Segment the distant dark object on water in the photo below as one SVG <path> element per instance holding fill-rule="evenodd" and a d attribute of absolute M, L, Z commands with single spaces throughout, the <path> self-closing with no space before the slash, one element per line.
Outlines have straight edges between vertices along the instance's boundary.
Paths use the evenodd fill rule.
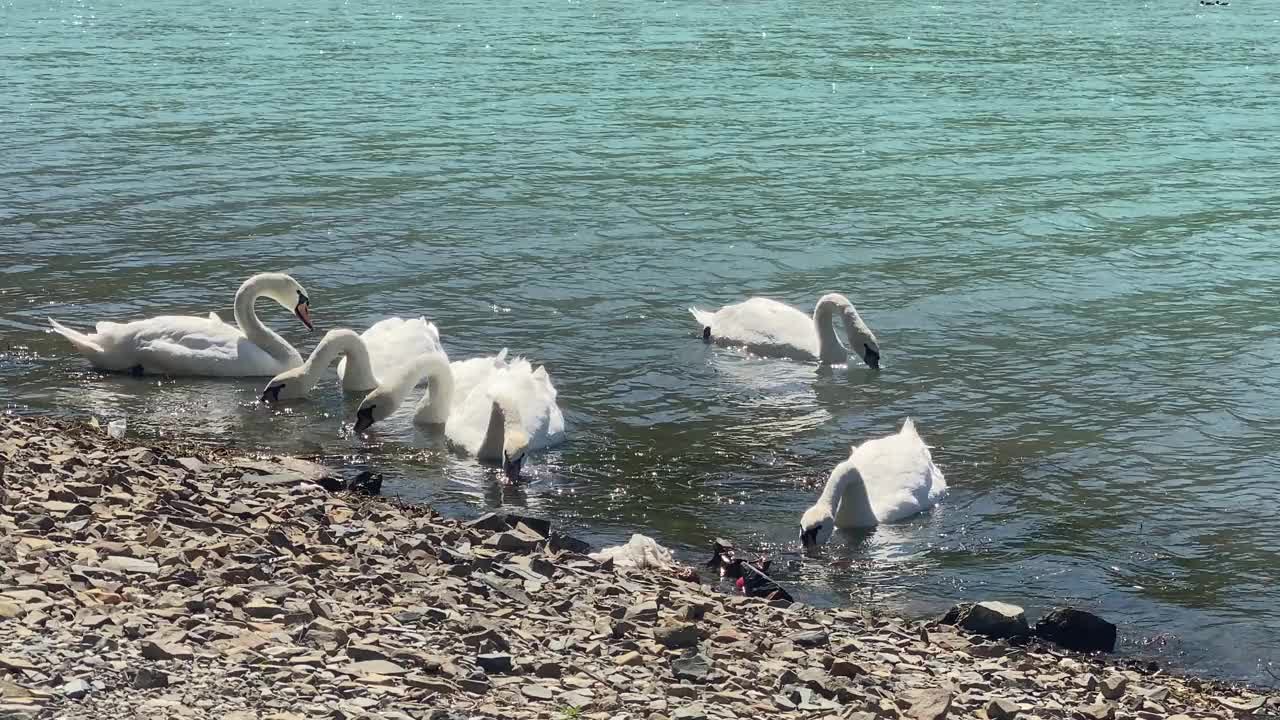
<path fill-rule="evenodd" d="M 1226 6 L 1230 4 L 1229 0 L 1200 0 L 1199 3 L 1202 6 Z"/>

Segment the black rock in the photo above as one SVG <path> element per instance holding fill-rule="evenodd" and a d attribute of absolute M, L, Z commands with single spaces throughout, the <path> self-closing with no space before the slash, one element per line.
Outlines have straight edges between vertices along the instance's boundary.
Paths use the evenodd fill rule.
<path fill-rule="evenodd" d="M 551 533 L 551 521 L 544 519 L 518 515 L 514 514 L 507 514 L 505 519 L 507 524 L 513 528 L 522 523 L 532 531 L 545 539 L 549 537 Z"/>
<path fill-rule="evenodd" d="M 1117 629 L 1115 625 L 1089 612 L 1068 607 L 1054 609 L 1036 623 L 1034 631 L 1037 637 L 1050 641 L 1069 649 L 1084 652 L 1102 651 L 1107 652 L 1114 652 L 1117 636 Z"/>
<path fill-rule="evenodd" d="M 381 494 L 383 478 L 381 473 L 375 473 L 366 470 L 359 473 L 356 477 L 352 479 L 349 485 L 349 489 L 351 493 L 373 496 Z"/>
<path fill-rule="evenodd" d="M 591 545 L 585 542 L 561 532 L 556 531 L 549 534 L 548 539 L 548 545 L 553 552 L 558 552 L 564 550 L 573 553 L 584 555 L 591 551 Z"/>
<path fill-rule="evenodd" d="M 476 663 L 480 667 L 488 674 L 510 674 L 513 669 L 512 659 L 510 655 L 499 653 L 489 653 L 476 656 Z"/>
<path fill-rule="evenodd" d="M 133 689 L 146 689 L 167 687 L 169 684 L 169 676 L 165 673 L 161 671 L 144 667 L 139 670 L 134 677 L 132 684 Z"/>
<path fill-rule="evenodd" d="M 829 644 L 829 635 L 824 631 L 808 631 L 792 635 L 790 639 L 797 646 L 809 648 L 823 646 Z"/>

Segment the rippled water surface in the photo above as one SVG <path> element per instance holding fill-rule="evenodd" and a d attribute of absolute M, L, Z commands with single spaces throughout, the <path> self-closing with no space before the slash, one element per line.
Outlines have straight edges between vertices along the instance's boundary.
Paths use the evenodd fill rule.
<path fill-rule="evenodd" d="M 1191 669 L 1261 681 L 1280 644 L 1280 488 L 1277 272 L 1280 237 L 1280 4 L 1243 1 L 1205 9 L 1192 0 L 1156 3 L 698 2 L 232 2 L 0 0 L 0 401 L 14 410 L 129 418 L 131 433 L 167 433 L 372 464 L 388 471 L 387 490 L 465 514 L 505 504 L 557 518 L 599 543 L 643 530 L 695 560 L 715 535 L 781 554 L 779 577 L 814 603 L 885 597 L 912 612 L 933 611 L 961 598 L 1020 600 L 1033 613 L 1069 600 L 1120 622 L 1128 651 L 1154 652 Z M 46 314 L 78 327 L 171 312 L 230 314 L 231 295 L 247 275 L 285 269 L 307 286 L 319 328 L 363 328 L 385 315 L 428 315 L 455 359 L 508 347 L 550 369 L 571 429 L 567 445 L 531 458 L 529 485 L 513 490 L 402 418 L 364 440 L 347 432 L 356 402 L 328 379 L 309 401 L 275 413 L 254 405 L 259 381 L 160 380 L 98 375 L 45 325 Z M 915 417 L 953 489 L 934 513 L 860 536 L 837 537 L 821 559 L 798 559 L 798 517 L 850 444 L 894 431 L 905 416 Z M 819 375 L 812 366 L 705 347 L 687 311 L 763 294 L 809 309 L 822 292 L 848 293 L 881 340 L 884 368 Z M 259 313 L 306 353 L 318 341 L 284 311 L 260 302 Z"/>

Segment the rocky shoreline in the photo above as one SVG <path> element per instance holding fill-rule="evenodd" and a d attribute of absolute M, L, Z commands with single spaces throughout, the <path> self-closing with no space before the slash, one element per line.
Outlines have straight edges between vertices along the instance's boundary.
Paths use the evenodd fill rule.
<path fill-rule="evenodd" d="M 1142 718 L 1234 718 L 1280 714 L 1280 699 L 1235 686 L 1165 673 L 1152 665 L 1080 655 L 1037 642 L 994 640 L 946 625 L 893 619 L 858 609 L 831 611 L 749 597 L 671 573 L 627 570 L 588 558 L 586 546 L 534 518 L 492 514 L 468 523 L 442 517 L 429 509 L 366 496 L 376 477 L 342 478 L 329 469 L 292 458 L 247 457 L 228 449 L 112 439 L 87 424 L 42 418 L 0 417 L 0 718 L 431 718 L 662 719 L 741 718 Z"/>

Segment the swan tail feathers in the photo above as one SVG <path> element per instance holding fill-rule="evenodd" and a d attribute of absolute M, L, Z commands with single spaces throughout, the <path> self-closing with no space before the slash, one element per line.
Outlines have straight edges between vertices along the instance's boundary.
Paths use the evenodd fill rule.
<path fill-rule="evenodd" d="M 903 424 L 901 432 L 904 434 L 917 436 L 919 435 L 912 418 L 908 416 Z"/>
<path fill-rule="evenodd" d="M 50 317 L 48 319 L 54 331 L 66 338 L 80 352 L 85 355 L 92 356 L 100 355 L 106 352 L 104 348 L 87 335 L 71 329 L 63 325 Z"/>

